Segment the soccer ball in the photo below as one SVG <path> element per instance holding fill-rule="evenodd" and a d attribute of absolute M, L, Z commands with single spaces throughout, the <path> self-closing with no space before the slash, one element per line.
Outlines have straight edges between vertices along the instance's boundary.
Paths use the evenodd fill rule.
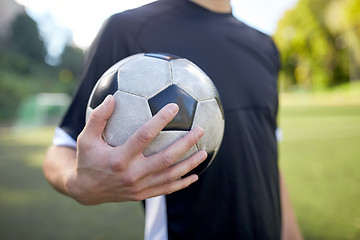
<path fill-rule="evenodd" d="M 88 119 L 92 111 L 110 94 L 114 96 L 116 102 L 114 111 L 108 120 L 103 135 L 104 140 L 111 146 L 118 146 L 122 144 L 140 127 L 168 103 L 176 103 L 179 107 L 179 112 L 175 117 L 148 146 L 143 152 L 144 156 L 149 156 L 164 149 L 183 136 L 190 130 L 198 126 L 204 128 L 205 134 L 179 161 L 183 161 L 199 150 L 205 150 L 208 155 L 207 159 L 190 173 L 200 174 L 210 165 L 219 149 L 222 141 L 224 129 L 224 115 L 218 92 L 210 79 L 202 70 L 189 60 L 168 54 L 152 53 L 142 53 L 125 58 L 114 65 L 103 74 L 96 84 L 90 96 L 87 107 L 86 120 Z"/>

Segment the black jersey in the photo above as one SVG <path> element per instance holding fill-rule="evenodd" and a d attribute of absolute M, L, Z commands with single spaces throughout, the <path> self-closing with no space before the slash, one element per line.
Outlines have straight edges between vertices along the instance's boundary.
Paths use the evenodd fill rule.
<path fill-rule="evenodd" d="M 277 76 L 279 68 L 278 52 L 270 37 L 250 27 L 238 20 L 231 14 L 214 13 L 187 0 L 160 0 L 138 8 L 117 14 L 108 19 L 87 53 L 80 78 L 80 83 L 71 105 L 60 126 L 66 132 L 75 140 L 84 126 L 86 106 L 91 91 L 96 82 L 110 66 L 127 56 L 142 52 L 157 52 L 168 53 L 189 59 L 199 66 L 213 80 L 220 94 L 225 114 L 225 132 L 221 149 L 210 167 L 201 175 L 199 180 L 187 188 L 166 196 L 168 237 L 172 239 L 280 239 L 281 218 L 277 158 L 277 144 L 275 134 L 278 102 L 277 89 Z"/>

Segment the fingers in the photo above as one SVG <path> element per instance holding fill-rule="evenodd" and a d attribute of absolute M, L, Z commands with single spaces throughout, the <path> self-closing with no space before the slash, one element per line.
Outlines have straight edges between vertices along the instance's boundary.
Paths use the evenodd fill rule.
<path fill-rule="evenodd" d="M 124 146 L 130 156 L 133 156 L 143 152 L 143 151 L 148 145 L 159 133 L 175 116 L 179 112 L 179 108 L 176 104 L 172 103 L 162 108 L 156 115 L 147 122 L 139 129 L 125 142 Z"/>
<path fill-rule="evenodd" d="M 135 194 L 132 198 L 132 200 L 136 201 L 140 201 L 149 198 L 156 197 L 154 196 L 166 195 L 170 194 L 185 188 L 187 187 L 198 180 L 198 176 L 194 174 L 189 176 L 185 178 L 171 183 L 147 189 L 142 192 Z"/>
<path fill-rule="evenodd" d="M 197 181 L 199 177 L 195 174 L 182 178 L 188 172 L 195 168 L 202 162 L 206 159 L 207 155 L 205 151 L 198 151 L 188 159 L 180 163 L 156 173 L 153 174 L 141 180 L 136 187 L 131 190 L 131 194 L 129 196 L 129 200 L 138 201 L 157 196 L 162 195 L 167 195 L 185 188 Z"/>
<path fill-rule="evenodd" d="M 146 166 L 144 169 L 155 172 L 169 167 L 176 163 L 187 151 L 193 147 L 196 143 L 204 134 L 204 129 L 197 127 L 189 132 L 183 137 L 164 150 L 150 157 L 146 162 Z"/>
<path fill-rule="evenodd" d="M 87 122 L 84 129 L 84 132 L 86 132 L 87 137 L 101 137 L 103 132 L 106 125 L 106 121 L 108 120 L 112 113 L 114 109 L 115 103 L 114 97 L 112 95 L 108 95 L 102 103 L 96 108 L 95 108 Z"/>
<path fill-rule="evenodd" d="M 144 189 L 151 188 L 152 186 L 156 186 L 167 185 L 179 180 L 185 175 L 189 172 L 194 169 L 200 164 L 207 158 L 207 153 L 204 151 L 199 151 L 194 154 L 188 159 L 170 167 L 163 170 L 149 177 L 144 179 Z"/>
<path fill-rule="evenodd" d="M 149 157 L 143 157 L 138 161 L 129 162 L 133 169 L 131 172 L 134 182 L 141 181 L 142 189 L 154 186 L 167 184 L 175 181 L 185 175 L 205 160 L 207 155 L 205 151 L 199 151 L 194 154 L 188 159 L 174 165 L 188 150 L 194 146 L 199 139 L 203 136 L 204 132 L 201 128 L 195 128 L 183 137 L 164 150 Z"/>
<path fill-rule="evenodd" d="M 165 170 L 162 173 L 147 179 L 148 188 L 139 193 L 136 197 L 141 200 L 161 195 L 167 195 L 188 187 L 190 185 L 198 180 L 200 178 L 195 174 L 193 174 L 184 178 L 181 178 L 188 172 L 195 168 L 206 159 L 207 155 L 205 151 L 199 151 L 188 159 Z"/>
<path fill-rule="evenodd" d="M 199 177 L 195 173 L 182 179 L 182 177 L 195 168 L 200 164 L 206 159 L 207 155 L 205 151 L 199 151 L 194 154 L 188 159 L 181 162 L 169 168 L 164 169 L 158 172 L 152 174 L 144 178 L 137 182 L 136 186 L 130 190 L 129 200 L 136 201 L 140 201 L 149 198 L 161 195 L 167 195 L 185 188 L 197 181 Z"/>
<path fill-rule="evenodd" d="M 185 188 L 197 181 L 199 177 L 195 173 L 182 179 L 183 176 L 190 171 L 195 168 L 206 159 L 207 155 L 205 151 L 199 151 L 188 159 L 182 162 L 164 170 L 147 178 L 143 179 L 143 190 L 133 193 L 132 199 L 137 201 L 161 195 L 167 195 Z"/>

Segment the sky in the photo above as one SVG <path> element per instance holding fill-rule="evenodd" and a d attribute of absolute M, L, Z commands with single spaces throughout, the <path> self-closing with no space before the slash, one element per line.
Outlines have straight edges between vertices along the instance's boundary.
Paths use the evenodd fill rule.
<path fill-rule="evenodd" d="M 155 0 L 103 0 L 99 1 L 79 0 L 15 0 L 19 3 L 25 6 L 28 13 L 32 17 L 37 21 L 41 32 L 44 37 L 50 55 L 59 56 L 65 43 L 71 41 L 77 46 L 86 49 L 91 43 L 106 18 L 115 13 L 140 6 Z M 277 23 L 281 18 L 286 10 L 295 6 L 297 0 L 232 0 L 231 2 L 234 16 L 265 33 L 272 35 L 276 29 Z"/>

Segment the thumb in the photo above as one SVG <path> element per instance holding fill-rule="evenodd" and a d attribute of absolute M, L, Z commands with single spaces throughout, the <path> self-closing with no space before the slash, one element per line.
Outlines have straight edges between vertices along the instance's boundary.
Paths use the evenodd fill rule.
<path fill-rule="evenodd" d="M 113 96 L 112 95 L 108 95 L 105 99 L 99 106 L 94 109 L 89 118 L 85 126 L 84 131 L 85 132 L 90 135 L 92 135 L 88 137 L 101 137 L 102 134 L 106 125 L 107 120 L 109 119 L 114 109 L 115 104 L 115 100 Z"/>

